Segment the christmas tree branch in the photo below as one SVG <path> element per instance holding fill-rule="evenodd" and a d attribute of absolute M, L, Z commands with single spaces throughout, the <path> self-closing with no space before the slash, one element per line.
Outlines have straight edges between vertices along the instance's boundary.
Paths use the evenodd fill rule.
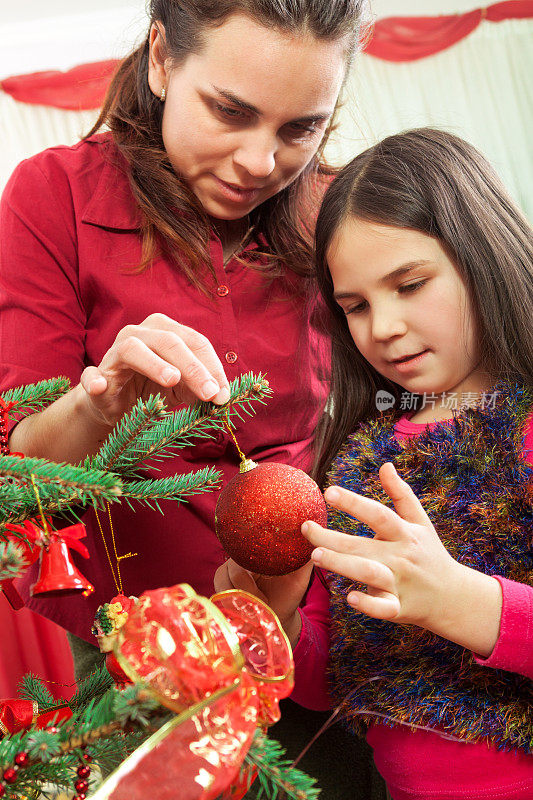
<path fill-rule="evenodd" d="M 230 399 L 225 406 L 217 406 L 211 403 L 200 403 L 190 408 L 185 408 L 166 416 L 148 431 L 149 437 L 140 447 L 144 453 L 142 460 L 174 454 L 178 450 L 190 445 L 195 438 L 206 438 L 218 431 L 225 430 L 225 423 L 235 416 L 242 420 L 239 411 L 251 416 L 254 412 L 253 404 L 257 402 L 263 404 L 272 393 L 268 383 L 262 374 L 249 373 L 234 380 L 230 385 Z"/>
<path fill-rule="evenodd" d="M 125 472 L 139 464 L 138 452 L 135 444 L 145 431 L 166 415 L 165 405 L 160 395 L 150 396 L 147 401 L 139 400 L 130 412 L 125 415 L 109 436 L 95 456 L 87 458 L 82 466 L 86 469 L 99 469 L 113 471 Z"/>
<path fill-rule="evenodd" d="M 245 768 L 256 768 L 259 785 L 256 795 L 256 800 L 264 797 L 273 800 L 277 797 L 283 797 L 289 800 L 316 800 L 320 792 L 315 780 L 291 765 L 290 761 L 284 758 L 285 752 L 279 743 L 268 738 L 262 731 L 258 730 L 243 763 L 241 770 L 241 775 Z"/>
<path fill-rule="evenodd" d="M 161 479 L 151 479 L 143 481 L 131 481 L 124 484 L 124 499 L 131 505 L 131 501 L 141 502 L 151 506 L 151 500 L 160 512 L 161 510 L 156 500 L 163 500 L 163 499 L 180 501 L 189 496 L 204 492 L 211 491 L 221 485 L 222 473 L 211 467 L 206 467 L 194 473 L 183 474 Z"/>
<path fill-rule="evenodd" d="M 88 705 L 90 701 L 98 699 L 107 691 L 114 686 L 114 682 L 104 665 L 102 668 L 94 670 L 89 676 L 82 681 L 78 682 L 76 692 L 67 703 L 73 711 L 82 709 Z"/>
<path fill-rule="evenodd" d="M 68 705 L 75 711 L 72 717 L 44 730 L 30 730 L 6 737 L 0 741 L 0 769 L 4 770 L 12 766 L 17 753 L 26 752 L 29 759 L 23 768 L 19 769 L 15 783 L 5 785 L 5 800 L 19 800 L 22 794 L 30 794 L 48 783 L 67 789 L 76 778 L 75 769 L 82 761 L 83 753 L 89 753 L 95 764 L 113 768 L 153 733 L 172 718 L 172 712 L 160 704 L 144 684 L 135 684 L 121 691 L 113 687 L 97 700 L 94 696 L 89 700 L 90 691 L 103 687 L 105 680 L 103 668 L 90 683 L 91 688 L 84 697 L 72 698 Z M 288 800 L 316 800 L 318 793 L 314 780 L 291 766 L 279 744 L 268 739 L 264 733 L 258 731 L 241 769 L 241 776 L 254 767 L 258 775 L 258 797 L 274 800 L 283 796 Z M 36 699 L 53 710 L 48 691 L 34 676 L 27 676 L 24 682 L 28 699 Z"/>
<path fill-rule="evenodd" d="M 36 458 L 20 458 L 13 456 L 1 456 L 0 461 L 0 522 L 18 523 L 39 514 L 39 507 L 34 486 L 31 479 L 33 477 L 38 496 L 45 513 L 52 513 L 72 504 L 100 504 L 104 501 L 115 502 L 122 493 L 122 483 L 116 475 L 97 470 L 87 470 L 67 464 L 59 464 Z"/>
<path fill-rule="evenodd" d="M 1 541 L 1 531 L 0 534 L 0 581 L 16 578 L 24 567 L 25 563 L 20 549 L 12 541 Z"/>
<path fill-rule="evenodd" d="M 15 413 L 20 418 L 41 410 L 49 405 L 70 390 L 70 382 L 65 376 L 41 381 L 36 383 L 18 387 L 8 390 L 1 396 L 6 404 L 13 403 L 9 413 Z"/>
<path fill-rule="evenodd" d="M 22 679 L 17 688 L 17 693 L 21 698 L 36 702 L 39 708 L 39 712 L 44 712 L 57 707 L 57 702 L 43 682 L 35 675 L 31 673 L 27 673 Z"/>

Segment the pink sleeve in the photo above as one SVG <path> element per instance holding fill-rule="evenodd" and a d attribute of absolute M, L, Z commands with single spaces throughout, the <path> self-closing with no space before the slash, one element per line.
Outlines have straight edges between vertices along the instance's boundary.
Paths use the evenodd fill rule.
<path fill-rule="evenodd" d="M 496 576 L 503 591 L 503 604 L 499 638 L 490 656 L 485 659 L 475 656 L 477 663 L 481 665 L 505 670 L 518 673 L 533 679 L 533 587 Z"/>
<path fill-rule="evenodd" d="M 293 652 L 295 665 L 295 686 L 291 696 L 294 701 L 307 708 L 314 710 L 327 710 L 332 706 L 327 690 L 326 671 L 329 649 L 329 594 L 316 575 L 314 581 L 309 591 L 305 607 L 300 610 L 302 621 L 302 629 L 299 640 Z"/>
<path fill-rule="evenodd" d="M 533 587 L 497 576 L 496 577 L 502 587 L 503 599 L 499 638 L 490 656 L 484 659 L 474 654 L 477 663 L 484 666 L 502 669 L 520 674 L 533 679 Z M 524 445 L 524 455 L 526 460 L 533 465 L 533 414 L 529 419 L 526 429 Z"/>

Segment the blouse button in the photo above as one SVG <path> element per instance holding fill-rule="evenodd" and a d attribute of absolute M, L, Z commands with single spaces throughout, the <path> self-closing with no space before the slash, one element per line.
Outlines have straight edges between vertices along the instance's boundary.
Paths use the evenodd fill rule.
<path fill-rule="evenodd" d="M 225 354 L 225 358 L 227 362 L 231 364 L 235 363 L 238 357 L 236 353 L 233 351 L 229 351 Z"/>
<path fill-rule="evenodd" d="M 221 297 L 225 296 L 229 293 L 229 289 L 228 286 L 224 285 L 220 285 L 217 289 L 217 294 Z"/>

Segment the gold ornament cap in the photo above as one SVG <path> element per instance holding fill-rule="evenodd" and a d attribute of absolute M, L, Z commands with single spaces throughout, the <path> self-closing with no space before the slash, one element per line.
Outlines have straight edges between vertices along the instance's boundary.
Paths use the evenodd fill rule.
<path fill-rule="evenodd" d="M 250 471 L 259 465 L 257 463 L 250 459 L 245 458 L 241 460 L 239 468 L 239 473 L 244 473 Z"/>

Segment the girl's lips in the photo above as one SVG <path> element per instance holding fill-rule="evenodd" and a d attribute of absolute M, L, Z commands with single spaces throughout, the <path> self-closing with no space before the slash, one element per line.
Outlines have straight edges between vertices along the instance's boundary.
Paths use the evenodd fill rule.
<path fill-rule="evenodd" d="M 249 189 L 239 188 L 231 184 L 229 184 L 213 175 L 215 182 L 220 193 L 227 199 L 233 202 L 238 203 L 247 204 L 254 201 L 258 197 L 261 190 L 260 188 L 251 188 Z"/>
<path fill-rule="evenodd" d="M 392 366 L 398 371 L 403 373 L 412 371 L 416 370 L 424 359 L 429 353 L 430 351 L 426 349 L 418 354 L 416 354 L 409 358 L 405 360 L 396 362 L 391 362 Z"/>

